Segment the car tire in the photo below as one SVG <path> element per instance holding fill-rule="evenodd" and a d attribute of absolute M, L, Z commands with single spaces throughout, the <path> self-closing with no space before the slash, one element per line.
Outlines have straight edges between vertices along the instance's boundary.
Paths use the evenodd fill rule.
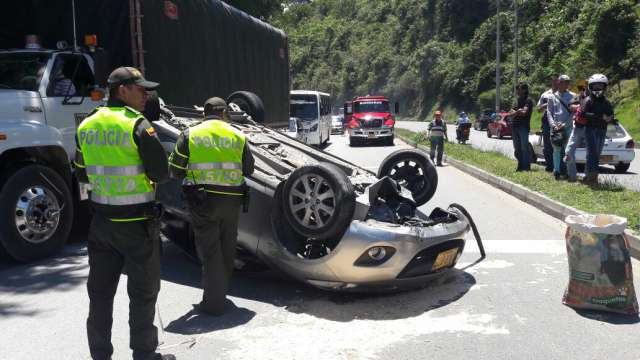
<path fill-rule="evenodd" d="M 351 222 L 355 208 L 355 192 L 353 186 L 344 172 L 334 165 L 329 163 L 320 163 L 313 165 L 308 165 L 295 169 L 289 176 L 284 185 L 281 199 L 284 216 L 295 232 L 308 238 L 323 239 L 331 238 L 342 234 Z"/>
<path fill-rule="evenodd" d="M 251 92 L 247 91 L 236 91 L 227 97 L 227 104 L 232 102 L 239 106 L 243 110 L 249 115 L 250 115 L 252 119 L 258 123 L 263 123 L 265 115 L 263 102 L 257 95 Z"/>
<path fill-rule="evenodd" d="M 489 129 L 487 129 L 487 136 L 488 138 L 492 138 L 492 137 L 491 133 Z"/>
<path fill-rule="evenodd" d="M 387 156 L 382 162 L 377 174 L 378 179 L 387 176 L 397 181 L 411 191 L 414 200 L 418 206 L 425 204 L 432 198 L 436 190 L 438 182 L 438 175 L 435 167 L 426 154 L 420 150 L 412 149 L 402 149 L 394 152 Z M 397 166 L 402 163 L 404 166 Z"/>
<path fill-rule="evenodd" d="M 630 167 L 630 163 L 621 163 L 623 164 L 619 164 L 615 165 L 615 172 L 621 174 L 623 174 L 627 172 Z"/>
<path fill-rule="evenodd" d="M 21 262 L 27 262 L 47 257 L 55 253 L 64 245 L 68 238 L 73 224 L 73 213 L 74 207 L 72 194 L 66 183 L 60 175 L 48 167 L 33 165 L 28 165 L 18 170 L 6 180 L 0 193 L 0 242 L 4 250 L 11 258 Z M 28 224 L 31 222 L 40 222 L 36 224 Z"/>

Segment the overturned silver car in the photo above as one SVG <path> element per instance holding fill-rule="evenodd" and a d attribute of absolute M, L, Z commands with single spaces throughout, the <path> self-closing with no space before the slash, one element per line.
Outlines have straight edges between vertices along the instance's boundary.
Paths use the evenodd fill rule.
<path fill-rule="evenodd" d="M 377 174 L 307 145 L 251 120 L 252 108 L 246 104 L 256 103 L 255 95 L 246 92 L 249 101 L 232 100 L 230 113 L 234 126 L 245 133 L 255 159 L 255 172 L 245 180 L 252 191 L 249 211 L 241 214 L 237 246 L 243 251 L 257 257 L 263 262 L 301 281 L 323 289 L 340 290 L 392 290 L 422 286 L 428 279 L 439 275 L 455 265 L 465 246 L 465 238 L 470 229 L 469 217 L 455 207 L 444 209 L 436 208 L 429 216 L 416 209 L 432 197 L 437 187 L 437 174 L 434 166 L 424 154 L 416 150 L 401 150 L 393 153 L 384 160 Z M 172 150 L 181 130 L 199 123 L 200 114 L 188 109 L 163 109 L 161 119 L 153 123 L 167 152 Z M 178 180 L 159 186 L 158 197 L 163 204 L 171 221 L 190 222 Z M 194 251 L 193 236 L 171 239 L 186 249 Z"/>

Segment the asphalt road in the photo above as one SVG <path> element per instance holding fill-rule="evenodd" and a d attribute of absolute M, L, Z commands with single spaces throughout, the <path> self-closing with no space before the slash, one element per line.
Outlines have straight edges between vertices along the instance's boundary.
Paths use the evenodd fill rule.
<path fill-rule="evenodd" d="M 615 174 L 613 166 L 606 165 L 600 166 L 601 181 L 607 181 L 618 184 L 632 190 L 640 191 L 640 160 L 640 150 L 635 148 L 636 160 L 632 161 L 630 168 L 625 174 Z M 512 142 L 511 138 L 498 139 L 494 137 L 488 138 L 485 131 L 478 131 L 472 128 L 470 134 L 470 140 L 468 143 L 475 148 L 485 151 L 493 151 L 501 153 L 511 158 L 515 158 L 514 155 Z M 426 131 L 428 127 L 428 123 L 424 122 L 401 121 L 396 123 L 397 127 L 413 131 Z M 448 125 L 448 130 L 450 142 L 455 142 L 455 125 Z M 544 163 L 544 159 L 538 159 L 539 163 Z"/>
<path fill-rule="evenodd" d="M 181 359 L 505 359 L 637 359 L 640 352 L 638 319 L 612 315 L 578 312 L 560 304 L 568 273 L 563 239 L 565 227 L 561 222 L 451 167 L 438 168 L 440 186 L 434 198 L 423 210 L 458 202 L 468 209 L 478 224 L 489 257 L 476 264 L 479 255 L 475 243 L 469 241 L 458 266 L 446 276 L 420 290 L 386 295 L 357 295 L 325 292 L 283 279 L 272 272 L 235 275 L 229 297 L 236 308 L 220 318 L 193 315 L 189 310 L 201 295 L 199 270 L 179 249 L 167 242 L 164 247 L 162 281 L 156 323 L 161 330 L 161 349 L 173 352 Z M 83 243 L 67 246 L 61 256 L 27 266 L 0 263 L 0 359 L 88 359 L 88 353 L 84 327 L 88 304 L 85 287 L 88 268 L 85 248 Z M 397 140 L 395 147 L 378 146 L 349 148 L 343 136 L 333 136 L 327 150 L 375 171 L 386 155 L 402 146 Z M 114 359 L 129 359 L 128 341 L 126 279 L 123 275 L 115 302 L 113 341 L 116 349 Z M 640 264 L 634 261 L 636 279 L 640 274 Z"/>

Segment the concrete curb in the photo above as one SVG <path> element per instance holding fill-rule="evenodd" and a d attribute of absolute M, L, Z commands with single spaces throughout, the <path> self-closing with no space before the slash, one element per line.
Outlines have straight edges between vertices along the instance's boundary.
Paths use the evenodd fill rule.
<path fill-rule="evenodd" d="M 575 215 L 584 214 L 584 212 L 551 199 L 540 193 L 528 189 L 520 185 L 487 172 L 476 167 L 447 156 L 447 163 L 460 170 L 513 196 L 526 203 L 531 205 L 556 218 L 563 221 L 569 215 Z M 636 234 L 629 230 L 625 230 L 625 235 L 629 242 L 631 256 L 640 261 L 640 237 Z M 429 153 L 429 147 L 417 143 L 402 136 L 396 134 L 396 137 L 400 139 L 409 145 Z"/>

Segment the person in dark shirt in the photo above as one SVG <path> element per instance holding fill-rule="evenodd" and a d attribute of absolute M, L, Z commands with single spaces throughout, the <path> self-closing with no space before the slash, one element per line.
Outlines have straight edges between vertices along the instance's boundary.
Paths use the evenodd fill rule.
<path fill-rule="evenodd" d="M 516 171 L 530 171 L 530 167 L 532 156 L 530 153 L 529 139 L 530 123 L 531 115 L 533 108 L 533 102 L 529 96 L 529 89 L 527 83 L 521 83 L 516 86 L 517 97 L 517 101 L 513 109 L 509 114 L 512 119 L 512 138 L 515 154 L 518 164 Z"/>
<path fill-rule="evenodd" d="M 599 159 L 603 149 L 606 136 L 607 126 L 614 121 L 614 110 L 612 105 L 604 95 L 608 85 L 608 80 L 606 76 L 602 74 L 593 74 L 588 81 L 588 90 L 589 96 L 586 98 L 582 112 L 586 120 L 585 135 L 587 151 L 584 183 L 588 185 L 597 185 L 599 173 Z"/>
<path fill-rule="evenodd" d="M 160 250 L 159 221 L 161 210 L 155 200 L 155 184 L 162 183 L 168 180 L 167 156 L 151 124 L 142 114 L 147 98 L 147 91 L 156 88 L 159 84 L 145 80 L 139 70 L 129 67 L 122 67 L 113 71 L 108 78 L 110 96 L 106 107 L 99 107 L 79 125 L 76 140 L 77 144 L 75 162 L 79 181 L 91 184 L 90 202 L 95 214 L 91 222 L 88 239 L 89 273 L 87 284 L 89 299 L 89 314 L 86 324 L 89 347 L 92 359 L 110 359 L 113 353 L 111 338 L 113 315 L 113 304 L 120 276 L 126 264 L 129 303 L 130 346 L 133 351 L 133 359 L 175 359 L 174 355 L 157 353 L 158 332 L 154 324 L 155 306 L 160 286 Z"/>

